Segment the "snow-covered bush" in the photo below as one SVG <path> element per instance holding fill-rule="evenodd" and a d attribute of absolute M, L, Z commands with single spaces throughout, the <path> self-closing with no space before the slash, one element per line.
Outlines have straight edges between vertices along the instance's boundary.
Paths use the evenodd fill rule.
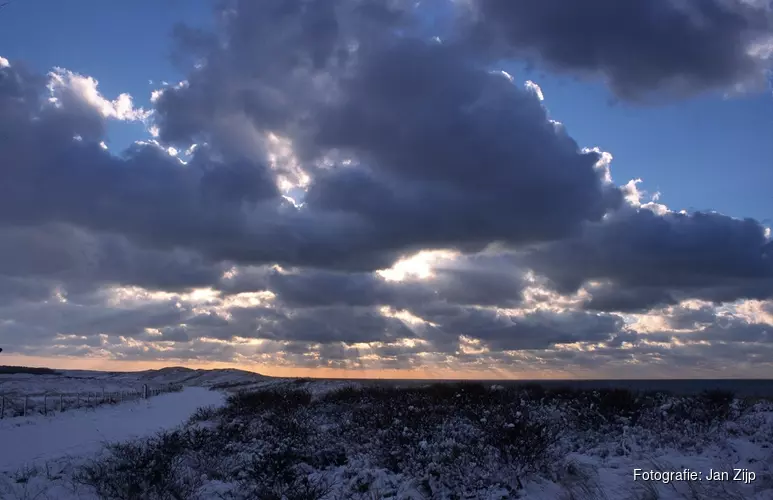
<path fill-rule="evenodd" d="M 102 498 L 218 498 L 276 500 L 309 499 L 313 500 L 391 498 L 517 498 L 526 494 L 528 484 L 545 480 L 563 484 L 564 492 L 595 491 L 593 468 L 566 457 L 580 454 L 600 460 L 623 457 L 642 461 L 655 450 L 671 449 L 693 454 L 730 436 L 750 435 L 773 428 L 770 408 L 761 403 L 745 404 L 730 394 L 714 392 L 688 397 L 657 393 L 635 393 L 619 389 L 587 391 L 543 388 L 535 385 L 486 387 L 481 384 L 434 384 L 421 387 L 370 386 L 363 388 L 346 387 L 314 397 L 305 382 L 277 388 L 234 393 L 223 408 L 200 410 L 183 429 L 142 442 L 113 446 L 108 456 L 84 468 L 77 478 L 93 487 Z"/>
<path fill-rule="evenodd" d="M 76 481 L 82 484 L 92 486 L 101 498 L 120 499 L 130 500 L 140 498 L 168 499 L 172 500 L 190 498 L 201 485 L 201 480 L 185 464 L 185 453 L 190 445 L 188 433 L 179 431 L 160 434 L 149 440 L 109 445 L 110 456 L 82 467 L 75 477 Z"/>

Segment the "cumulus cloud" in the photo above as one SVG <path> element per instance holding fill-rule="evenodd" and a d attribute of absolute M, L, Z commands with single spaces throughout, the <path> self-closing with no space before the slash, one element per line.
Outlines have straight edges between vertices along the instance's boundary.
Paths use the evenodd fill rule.
<path fill-rule="evenodd" d="M 134 121 L 147 119 L 151 112 L 143 109 L 134 107 L 132 96 L 125 93 L 120 95 L 115 99 L 111 101 L 102 96 L 98 90 L 98 81 L 91 77 L 80 75 L 63 68 L 55 68 L 49 75 L 49 81 L 48 88 L 51 95 L 49 101 L 55 105 L 82 104 L 96 111 L 106 118 L 128 121 Z"/>
<path fill-rule="evenodd" d="M 399 2 L 387 9 L 374 2 L 341 2 L 337 11 L 330 3 L 303 10 L 298 2 L 262 4 L 260 8 L 248 2 L 236 2 L 237 15 L 230 16 L 221 44 L 201 43 L 201 36 L 184 35 L 183 44 L 204 51 L 205 64 L 193 72 L 186 85 L 167 90 L 158 98 L 156 118 L 161 139 L 174 142 L 208 142 L 230 153 L 245 151 L 245 144 L 258 144 L 267 129 L 286 138 L 312 179 L 303 200 L 303 214 L 329 217 L 339 240 L 345 240 L 355 267 L 384 267 L 402 251 L 427 247 L 480 248 L 491 241 L 517 242 L 556 238 L 574 229 L 582 220 L 599 218 L 619 201 L 615 189 L 599 180 L 596 152 L 579 150 L 573 140 L 553 127 L 536 98 L 480 65 L 465 52 L 417 37 L 393 37 L 391 29 L 411 27 Z M 340 250 L 315 240 L 314 255 L 303 259 L 341 259 Z M 251 133 L 240 138 L 231 131 L 235 121 Z M 465 139 L 456 143 L 445 140 L 450 133 Z"/>
<path fill-rule="evenodd" d="M 760 223 L 750 219 L 741 220 L 715 213 L 657 213 L 645 208 L 631 208 L 616 213 L 600 224 L 588 225 L 580 236 L 533 248 L 524 254 L 524 264 L 549 278 L 557 289 L 566 292 L 573 292 L 592 281 L 587 308 L 620 311 L 639 311 L 692 298 L 708 300 L 720 303 L 746 298 L 763 299 L 773 297 L 773 244 Z"/>
<path fill-rule="evenodd" d="M 472 30 L 475 43 L 485 46 L 497 56 L 528 58 L 551 69 L 602 78 L 619 97 L 631 100 L 645 100 L 688 95 L 711 89 L 728 90 L 741 87 L 759 87 L 767 82 L 766 70 L 771 68 L 770 48 L 773 37 L 773 11 L 768 1 L 752 2 L 744 0 L 702 0 L 698 1 L 658 0 L 631 3 L 612 0 L 595 0 L 580 2 L 553 0 L 535 2 L 528 0 L 472 0 L 463 3 L 475 13 Z"/>
<path fill-rule="evenodd" d="M 95 81 L 61 72 L 52 74 L 48 84 L 56 89 L 56 102 L 42 102 L 31 79 L 19 78 L 13 67 L 3 69 L 18 88 L 6 88 L 5 101 L 14 107 L 14 129 L 4 136 L 10 154 L 22 159 L 4 175 L 5 212 L 38 223 L 62 221 L 97 231 L 123 232 L 145 245 L 166 248 L 182 247 L 201 252 L 211 259 L 375 270 L 388 266 L 402 254 L 424 248 L 482 249 L 491 242 L 519 243 L 560 238 L 576 230 L 583 221 L 597 220 L 620 202 L 618 190 L 604 180 L 596 166 L 598 153 L 584 150 L 548 120 L 545 110 L 534 96 L 478 65 L 468 54 L 420 39 L 388 36 L 401 13 L 367 7 L 372 4 L 355 2 L 339 16 L 327 6 L 296 12 L 283 3 L 259 9 L 247 1 L 226 28 L 229 44 L 214 46 L 186 84 L 166 89 L 155 104 L 161 141 L 194 137 L 209 146 L 197 148 L 185 168 L 152 144 L 139 145 L 119 159 L 93 143 L 104 136 L 104 118 L 117 110 L 95 96 Z M 271 168 L 268 149 L 259 145 L 273 136 L 284 136 L 311 177 L 301 206 L 278 195 L 277 180 L 284 170 Z M 251 22 L 265 23 L 268 30 L 256 41 Z M 355 55 L 340 53 L 355 41 L 363 45 Z M 370 25 L 381 26 L 383 41 L 367 30 Z M 197 127 L 194 136 L 186 135 L 180 126 Z M 200 112 L 208 116 L 202 122 L 188 115 Z M 265 69 L 256 80 L 248 68 Z M 448 134 L 461 134 L 461 141 L 446 141 Z M 292 97 L 278 98 L 275 93 L 293 91 Z M 278 44 L 288 53 L 268 50 Z M 327 44 L 319 48 L 320 29 Z M 37 200 L 23 195 L 35 189 Z M 60 74 L 69 76 L 62 86 Z"/>

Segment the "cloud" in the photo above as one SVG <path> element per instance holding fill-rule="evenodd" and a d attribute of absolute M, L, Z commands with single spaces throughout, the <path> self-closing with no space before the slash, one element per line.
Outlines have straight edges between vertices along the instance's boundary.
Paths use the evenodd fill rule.
<path fill-rule="evenodd" d="M 773 243 L 765 234 L 764 226 L 751 219 L 741 220 L 715 213 L 698 213 L 686 214 L 671 212 L 660 215 L 646 208 L 631 208 L 619 212 L 602 223 L 588 226 L 580 236 L 531 249 L 524 258 L 524 264 L 550 279 L 555 287 L 565 293 L 573 292 L 593 281 L 588 291 L 592 297 L 586 305 L 591 309 L 625 311 L 641 311 L 665 304 L 673 304 L 692 298 L 708 300 L 719 303 L 745 299 L 763 299 L 773 297 Z"/>
<path fill-rule="evenodd" d="M 614 334 L 621 333 L 624 321 L 618 316 L 577 311 L 562 311 L 558 312 L 541 310 L 523 314 L 510 314 L 487 308 L 471 307 L 455 307 L 441 306 L 432 308 L 423 308 L 422 317 L 433 324 L 440 330 L 456 337 L 462 336 L 480 341 L 482 345 L 493 351 L 534 350 L 546 350 L 559 344 L 591 343 L 608 341 Z"/>
<path fill-rule="evenodd" d="M 561 238 L 620 204 L 620 194 L 596 169 L 599 153 L 584 150 L 551 123 L 536 96 L 480 66 L 463 52 L 415 37 L 396 37 L 390 30 L 401 18 L 402 11 L 376 9 L 369 3 L 353 2 L 342 13 L 324 6 L 305 11 L 283 3 L 259 9 L 243 1 L 225 30 L 229 45 L 214 45 L 185 84 L 167 88 L 155 102 L 161 141 L 194 136 L 202 143 L 184 167 L 155 143 L 139 144 L 119 158 L 101 148 L 105 118 L 118 110 L 96 94 L 96 81 L 60 70 L 48 78 L 57 101 L 41 101 L 40 79 L 27 78 L 12 67 L 2 69 L 18 85 L 5 89 L 2 101 L 13 107 L 13 129 L 2 138 L 13 162 L 2 170 L 1 205 L 8 225 L 63 222 L 95 231 L 121 233 L 140 245 L 160 249 L 184 248 L 214 260 L 251 264 L 280 263 L 291 265 L 371 270 L 387 267 L 402 255 L 424 248 L 455 248 L 474 252 L 495 241 L 512 244 Z M 278 182 L 286 169 L 272 167 L 271 137 L 283 137 L 311 179 L 301 205 L 280 196 Z M 255 39 L 254 22 L 273 30 Z M 362 44 L 353 55 L 340 52 L 355 42 Z M 176 124 L 197 128 L 193 136 L 175 128 Z M 458 142 L 445 140 L 452 133 L 463 134 Z M 201 111 L 206 120 L 188 116 Z M 320 166 L 338 154 L 332 165 Z"/>
<path fill-rule="evenodd" d="M 58 224 L 48 224 L 41 226 L 19 226 L 0 229 L 0 239 L 14 243 L 0 247 L 0 275 L 6 278 L 6 284 L 15 288 L 26 282 L 36 280 L 37 285 L 30 289 L 40 289 L 45 282 L 50 289 L 64 283 L 70 291 L 90 291 L 99 286 L 115 284 L 142 286 L 151 289 L 179 290 L 210 285 L 218 280 L 226 269 L 225 265 L 206 261 L 197 254 L 183 250 L 161 251 L 139 247 L 124 236 L 110 233 L 94 233 L 73 226 Z M 0 283 L 0 298 L 4 295 Z"/>
<path fill-rule="evenodd" d="M 638 318 L 663 317 L 665 329 L 639 333 L 632 329 L 643 325 L 618 315 L 566 310 L 505 311 L 488 308 L 422 303 L 411 309 L 424 318 L 420 324 L 369 306 L 324 306 L 298 309 L 271 303 L 251 305 L 234 297 L 211 295 L 206 300 L 195 294 L 148 293 L 138 289 L 114 289 L 1 309 L 0 340 L 10 353 L 30 353 L 56 355 L 105 356 L 120 360 L 222 361 L 316 368 L 379 369 L 390 368 L 480 370 L 531 370 L 535 373 L 591 373 L 644 374 L 641 366 L 662 367 L 665 373 L 677 374 L 676 365 L 696 373 L 717 375 L 729 361 L 750 370 L 763 367 L 770 344 L 771 321 L 749 318 L 743 302 L 738 310 L 721 313 L 705 306 L 681 305 L 643 315 Z M 770 304 L 761 303 L 756 308 L 763 312 Z"/>
<path fill-rule="evenodd" d="M 492 241 L 517 242 L 556 238 L 571 231 L 583 220 L 599 218 L 619 200 L 614 188 L 601 182 L 595 165 L 599 158 L 595 152 L 580 152 L 573 140 L 554 128 L 536 97 L 480 66 L 465 53 L 415 36 L 395 37 L 391 29 L 410 27 L 404 7 L 374 11 L 376 3 L 340 2 L 336 11 L 330 3 L 303 11 L 294 2 L 257 9 L 249 3 L 239 2 L 223 37 L 227 45 L 204 44 L 204 65 L 190 75 L 186 85 L 167 90 L 158 98 L 156 118 L 161 139 L 175 142 L 206 142 L 227 151 L 243 151 L 247 148 L 229 132 L 235 120 L 253 133 L 243 140 L 253 142 L 267 129 L 288 139 L 312 179 L 304 199 L 304 215 L 325 216 L 352 254 L 346 265 L 375 268 L 388 266 L 400 253 L 427 247 L 480 248 Z M 315 243 L 311 265 L 334 265 L 342 250 Z M 456 143 L 445 140 L 450 133 L 467 138 Z M 312 25 L 324 44 L 302 27 Z M 185 39 L 184 46 L 202 47 Z M 308 242 L 314 236 L 300 234 Z"/>
<path fill-rule="evenodd" d="M 279 295 L 244 292 L 232 295 L 203 290 L 186 293 L 153 292 L 137 288 L 108 287 L 90 293 L 55 295 L 45 302 L 33 300 L 0 307 L 0 340 L 8 352 L 50 355 L 100 356 L 123 360 L 219 361 L 313 368 L 386 369 L 502 370 L 502 374 L 522 369 L 545 373 L 625 374 L 640 373 L 641 365 L 667 367 L 663 373 L 675 373 L 675 363 L 695 373 L 718 374 L 729 361 L 746 370 L 763 367 L 773 321 L 765 315 L 771 304 L 742 302 L 722 313 L 706 305 L 678 305 L 625 319 L 620 315 L 568 309 L 553 309 L 551 304 L 522 303 L 520 308 L 506 310 L 489 307 L 454 305 L 439 298 L 409 305 L 402 312 L 369 305 L 318 305 L 299 307 L 282 302 Z M 648 330 L 643 322 L 661 318 L 661 327 Z"/>
<path fill-rule="evenodd" d="M 55 68 L 49 75 L 49 81 L 48 88 L 51 95 L 48 101 L 56 105 L 71 105 L 75 103 L 79 103 L 99 112 L 105 118 L 110 118 L 125 121 L 139 121 L 147 119 L 151 113 L 141 108 L 134 108 L 132 96 L 126 93 L 119 95 L 116 99 L 111 101 L 103 97 L 98 90 L 98 81 L 91 77 L 80 75 L 63 68 Z"/>
<path fill-rule="evenodd" d="M 538 99 L 538 100 L 543 101 L 544 99 L 544 95 L 539 85 L 534 82 L 530 80 L 527 80 L 524 85 L 526 89 L 534 93 Z"/>
<path fill-rule="evenodd" d="M 359 168 L 339 168 L 318 172 L 305 201 L 313 208 L 356 213 L 378 231 L 370 237 L 371 244 L 448 248 L 483 247 L 494 240 L 514 244 L 560 238 L 577 229 L 584 221 L 598 220 L 621 200 L 615 187 L 605 184 L 596 165 L 600 158 L 595 152 L 582 152 L 572 139 L 553 126 L 537 98 L 514 85 L 502 75 L 485 71 L 456 51 L 441 45 L 402 41 L 373 55 L 363 66 L 362 70 L 341 83 L 346 100 L 323 109 L 316 143 L 351 155 Z"/>
<path fill-rule="evenodd" d="M 525 285 L 524 271 L 511 265 L 503 255 L 478 255 L 467 257 L 456 257 L 436 263 L 427 277 L 408 277 L 398 281 L 385 279 L 377 273 L 359 273 L 306 269 L 287 271 L 270 270 L 253 281 L 255 287 L 272 291 L 280 302 L 291 307 L 352 306 L 387 306 L 399 309 L 406 309 L 417 304 L 432 303 L 436 301 L 457 305 L 514 306 L 522 302 Z"/>
<path fill-rule="evenodd" d="M 654 199 L 647 203 L 635 180 L 621 187 L 613 184 L 610 153 L 579 145 L 548 112 L 549 99 L 534 82 L 521 83 L 492 65 L 489 51 L 461 36 L 432 37 L 415 2 L 244 0 L 223 3 L 217 33 L 179 27 L 177 58 L 191 68 L 184 81 L 154 93 L 152 110 L 136 109 L 127 95 L 111 99 L 100 94 L 95 79 L 62 69 L 38 76 L 17 63 L 0 65 L 0 240 L 13 243 L 0 246 L 0 342 L 16 353 L 110 357 L 114 359 L 213 360 L 303 367 L 542 370 L 546 373 L 624 373 L 639 363 L 660 367 L 673 361 L 698 368 L 702 356 L 713 355 L 713 371 L 732 358 L 750 370 L 763 365 L 741 344 L 751 341 L 765 353 L 773 284 L 770 235 L 758 222 L 712 213 L 675 213 Z M 636 98 L 653 91 L 692 92 L 754 79 L 758 57 L 734 66 L 735 41 L 763 30 L 743 25 L 748 7 L 695 6 L 708 16 L 698 28 L 663 1 L 631 7 L 641 15 L 631 18 L 611 4 L 606 13 L 621 22 L 589 39 L 596 58 L 589 62 L 561 48 L 584 49 L 573 37 L 589 27 L 573 25 L 549 40 L 555 17 L 537 5 L 480 2 L 481 21 L 509 36 L 509 16 L 520 9 L 534 31 L 522 46 L 559 68 L 602 73 L 619 95 Z M 607 44 L 625 48 L 616 30 L 650 36 L 651 25 L 637 26 L 655 12 L 681 31 L 667 34 L 685 42 L 666 54 L 657 47 L 621 62 Z M 143 120 L 155 136 L 118 155 L 104 149 L 108 120 Z M 702 67 L 703 51 L 683 65 L 680 58 L 703 49 L 720 55 L 713 70 Z M 720 313 L 717 304 L 733 309 L 732 318 Z M 687 305 L 696 298 L 706 302 L 699 309 Z M 584 15 L 595 20 L 593 1 Z"/>
<path fill-rule="evenodd" d="M 773 35 L 773 12 L 768 1 L 752 2 L 741 0 L 703 0 L 699 1 L 655 0 L 634 3 L 611 0 L 594 0 L 581 2 L 512 0 L 471 0 L 465 4 L 475 12 L 472 31 L 474 42 L 488 47 L 497 56 L 527 58 L 557 71 L 602 78 L 617 96 L 630 100 L 647 100 L 689 95 L 708 90 L 729 90 L 735 87 L 758 87 L 767 83 L 766 71 L 771 63 L 769 48 Z"/>

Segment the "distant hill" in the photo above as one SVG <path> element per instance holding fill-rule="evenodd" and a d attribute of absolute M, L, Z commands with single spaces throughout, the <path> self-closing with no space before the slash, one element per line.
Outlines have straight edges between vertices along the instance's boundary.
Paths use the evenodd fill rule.
<path fill-rule="evenodd" d="M 253 384 L 271 378 L 260 374 L 244 370 L 234 369 L 193 369 L 182 367 L 166 367 L 161 369 L 143 371 L 134 373 L 138 379 L 152 383 L 163 383 L 180 384 L 188 386 L 221 387 L 223 388 Z"/>
<path fill-rule="evenodd" d="M 277 379 L 248 371 L 232 369 L 199 370 L 181 367 L 168 367 L 163 369 L 127 372 L 104 371 L 17 367 L 0 367 L 0 385 L 4 394 L 69 394 L 108 391 L 113 392 L 128 390 L 139 391 L 145 384 L 152 388 L 170 385 L 180 385 L 184 387 L 201 387 L 232 390 L 248 389 Z"/>
<path fill-rule="evenodd" d="M 15 374 L 49 375 L 56 375 L 60 373 L 59 371 L 50 368 L 34 367 L 10 366 L 0 365 L 0 375 Z"/>

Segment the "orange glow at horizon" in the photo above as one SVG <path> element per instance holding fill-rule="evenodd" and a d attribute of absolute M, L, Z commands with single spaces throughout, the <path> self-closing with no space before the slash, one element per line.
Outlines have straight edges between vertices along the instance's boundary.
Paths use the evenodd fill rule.
<path fill-rule="evenodd" d="M 515 372 L 495 368 L 477 371 L 453 369 L 448 368 L 429 370 L 401 369 L 361 369 L 307 368 L 227 362 L 190 362 L 179 360 L 132 361 L 93 357 L 85 358 L 59 357 L 44 357 L 20 355 L 3 355 L 0 359 L 0 365 L 7 365 L 50 368 L 68 370 L 123 371 L 127 372 L 157 369 L 168 367 L 184 367 L 194 369 L 238 369 L 275 377 L 302 378 L 381 379 L 474 380 L 517 380 L 554 379 L 579 378 L 576 373 L 543 371 Z"/>

